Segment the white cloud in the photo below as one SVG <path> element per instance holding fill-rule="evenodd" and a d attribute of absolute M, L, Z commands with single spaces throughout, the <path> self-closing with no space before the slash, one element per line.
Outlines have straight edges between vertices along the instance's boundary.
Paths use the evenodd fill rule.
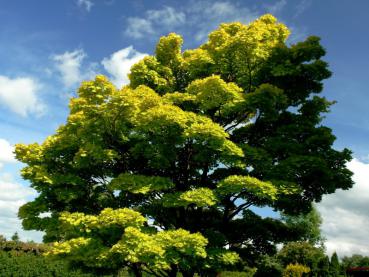
<path fill-rule="evenodd" d="M 306 11 L 311 5 L 312 4 L 312 0 L 302 0 L 297 4 L 296 9 L 296 11 L 294 15 L 294 18 L 296 18 Z"/>
<path fill-rule="evenodd" d="M 3 164 L 12 164 L 16 163 L 13 151 L 14 151 L 14 147 L 7 140 L 0 138 L 0 235 L 3 235 L 9 239 L 17 231 L 21 239 L 25 241 L 30 240 L 41 241 L 43 233 L 35 231 L 26 231 L 22 229 L 22 225 L 17 215 L 20 206 L 21 206 L 36 196 L 36 191 L 30 187 L 20 184 L 15 181 L 10 173 L 3 171 Z"/>
<path fill-rule="evenodd" d="M 339 190 L 336 193 L 324 196 L 323 199 L 317 206 L 323 218 L 322 231 L 327 239 L 326 245 L 328 254 L 332 254 L 335 250 L 340 257 L 356 253 L 358 254 L 369 255 L 369 240 L 368 242 L 369 231 L 369 164 L 368 164 L 355 159 L 348 163 L 348 168 L 354 173 L 353 180 L 355 184 L 352 189 L 347 191 Z"/>
<path fill-rule="evenodd" d="M 159 23 L 165 26 L 174 26 L 185 23 L 186 17 L 184 13 L 176 11 L 174 8 L 170 7 L 165 7 L 161 10 L 151 10 L 147 11 L 147 15 L 148 19 L 149 20 L 156 23 Z"/>
<path fill-rule="evenodd" d="M 0 176 L 0 217 L 1 235 L 5 235 L 9 239 L 13 233 L 18 232 L 22 240 L 30 240 L 41 241 L 42 233 L 33 231 L 33 232 L 26 231 L 22 230 L 21 222 L 17 216 L 19 207 L 26 203 L 29 199 L 34 197 L 36 194 L 34 190 L 28 187 L 18 184 L 11 180 L 9 180 L 3 176 Z"/>
<path fill-rule="evenodd" d="M 38 115 L 41 115 L 45 110 L 45 106 L 39 98 L 38 94 L 41 87 L 40 83 L 33 79 L 28 77 L 20 77 L 12 79 L 6 76 L 0 75 L 0 104 L 7 107 L 14 112 L 24 117 L 31 113 Z"/>
<path fill-rule="evenodd" d="M 4 235 L 8 238 L 17 231 L 23 240 L 35 240 L 40 241 L 42 236 L 42 232 L 31 232 L 22 230 L 21 223 L 17 216 L 19 207 L 36 196 L 36 191 L 29 187 L 16 183 L 12 177 L 12 175 L 6 172 L 2 171 L 3 167 L 0 167 L 0 235 Z M 0 139 L 0 165 L 8 164 L 12 164 L 16 162 L 13 152 L 14 148 L 6 139 Z"/>
<path fill-rule="evenodd" d="M 141 38 L 148 35 L 156 34 L 160 30 L 164 30 L 166 31 L 172 28 L 185 23 L 186 17 L 184 12 L 178 11 L 171 7 L 164 7 L 163 9 L 155 10 L 150 10 L 146 11 L 145 16 L 141 18 L 142 17 L 129 17 L 127 20 L 127 29 L 125 30 L 125 34 L 134 38 Z"/>
<path fill-rule="evenodd" d="M 96 74 L 95 70 L 97 65 L 93 63 L 84 64 L 84 72 L 81 72 L 81 68 L 85 59 L 87 55 L 83 49 L 77 49 L 73 51 L 67 51 L 62 54 L 53 55 L 51 58 L 55 63 L 55 67 L 59 74 L 65 87 L 69 89 L 77 85 L 84 80 L 93 78 Z"/>
<path fill-rule="evenodd" d="M 268 12 L 272 14 L 275 15 L 283 10 L 287 4 L 287 0 L 280 0 L 275 3 L 271 5 L 266 6 L 267 13 Z"/>
<path fill-rule="evenodd" d="M 0 169 L 1 169 L 4 163 L 13 163 L 16 161 L 14 155 L 13 150 L 14 152 L 14 148 L 7 140 L 3 139 L 0 138 Z"/>
<path fill-rule="evenodd" d="M 131 37 L 138 39 L 143 37 L 147 35 L 154 34 L 155 32 L 151 21 L 147 20 L 147 19 L 135 17 L 132 17 L 127 19 L 127 29 L 125 30 L 125 34 Z"/>
<path fill-rule="evenodd" d="M 85 61 L 87 55 L 83 49 L 79 49 L 72 51 L 67 51 L 62 54 L 51 56 L 55 63 L 55 67 L 60 76 L 65 88 L 72 89 L 82 81 L 84 80 L 93 79 L 101 70 L 98 63 L 90 62 Z M 127 76 L 130 71 L 131 66 L 148 54 L 143 53 L 136 51 L 131 45 L 118 51 L 105 58 L 101 62 L 102 65 L 114 84 L 118 87 L 129 83 L 128 76 Z M 83 66 L 84 71 L 80 70 Z"/>
<path fill-rule="evenodd" d="M 55 61 L 56 70 L 57 69 L 61 75 L 62 80 L 64 85 L 68 88 L 80 82 L 82 78 L 80 70 L 81 65 L 83 60 L 86 56 L 85 52 L 81 48 L 71 52 L 67 51 L 63 54 L 55 55 L 51 58 Z"/>
<path fill-rule="evenodd" d="M 123 85 L 128 84 L 129 80 L 128 78 L 128 74 L 130 71 L 131 66 L 140 60 L 147 55 L 147 54 L 136 51 L 131 45 L 118 51 L 114 53 L 108 58 L 104 58 L 102 62 L 101 62 L 106 71 L 111 75 L 112 82 L 119 88 Z"/>
<path fill-rule="evenodd" d="M 78 7 L 79 7 L 86 10 L 87 12 L 91 12 L 90 11 L 92 8 L 94 4 L 92 1 L 88 0 L 77 0 L 77 3 Z"/>
<path fill-rule="evenodd" d="M 35 191 L 28 187 L 23 186 L 19 184 L 12 182 L 1 176 L 0 183 L 1 192 L 0 197 L 0 216 L 8 215 L 13 215 L 18 212 L 18 207 L 26 202 L 26 199 L 29 197 L 35 196 Z"/>
<path fill-rule="evenodd" d="M 291 32 L 291 34 L 289 37 L 288 36 L 287 43 L 292 44 L 299 43 L 297 42 L 303 41 L 307 38 L 308 34 L 306 27 L 302 26 L 303 27 L 298 27 L 295 25 L 289 25 L 288 27 Z"/>

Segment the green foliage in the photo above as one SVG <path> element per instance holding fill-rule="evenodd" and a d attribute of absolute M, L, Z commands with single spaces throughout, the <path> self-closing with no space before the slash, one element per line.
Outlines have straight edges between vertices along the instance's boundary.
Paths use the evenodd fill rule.
<path fill-rule="evenodd" d="M 339 276 L 341 270 L 340 265 L 340 263 L 336 252 L 334 252 L 331 257 L 329 267 L 329 271 L 331 276 Z"/>
<path fill-rule="evenodd" d="M 22 242 L 14 235 L 11 240 L 7 240 L 2 236 L 0 234 L 0 276 L 9 277 L 17 276 L 34 277 L 49 277 L 54 276 L 59 277 L 70 276 L 75 277 L 84 276 L 82 277 L 95 276 L 91 274 L 85 273 L 78 269 L 72 269 L 65 261 L 48 259 L 41 255 L 48 249 L 47 245 L 30 242 Z M 107 277 L 112 275 L 102 275 Z"/>
<path fill-rule="evenodd" d="M 47 248 L 47 246 L 43 244 L 40 244 L 32 242 L 22 242 L 17 238 L 15 236 L 16 240 L 13 240 L 14 236 L 13 236 L 12 240 L 7 240 L 4 236 L 0 235 L 0 251 L 5 251 L 10 252 L 8 251 L 27 253 L 32 253 L 39 254 L 45 252 Z"/>
<path fill-rule="evenodd" d="M 132 175 L 132 174 L 123 173 L 116 178 L 112 180 L 109 186 L 110 189 L 114 190 L 127 191 L 131 193 L 136 193 L 134 194 L 140 193 L 145 194 L 152 191 L 159 191 L 172 188 L 174 185 L 169 179 L 161 177 L 155 176 Z"/>
<path fill-rule="evenodd" d="M 312 201 L 319 201 L 324 194 L 332 193 L 337 189 L 348 189 L 352 186 L 351 173 L 346 167 L 346 162 L 352 158 L 349 150 L 336 151 L 332 148 L 335 138 L 330 129 L 321 124 L 322 117 L 332 103 L 317 95 L 322 91 L 322 81 L 330 76 L 326 63 L 320 59 L 326 53 L 315 36 L 294 45 L 286 45 L 289 29 L 270 15 L 264 15 L 250 24 L 232 23 L 223 24 L 209 35 L 209 40 L 196 49 L 182 51 L 182 38 L 175 33 L 159 39 L 154 56 L 145 57 L 131 68 L 130 84 L 122 88 L 115 88 L 104 75 L 82 83 L 77 97 L 70 100 L 70 113 L 65 124 L 41 144 L 17 145 L 15 150 L 17 159 L 27 165 L 22 170 L 22 175 L 39 194 L 36 199 L 22 206 L 18 212 L 24 228 L 45 231 L 44 241 L 56 241 L 48 256 L 60 256 L 84 267 L 115 272 L 126 265 L 138 276 L 144 271 L 163 276 L 174 276 L 179 272 L 186 276 L 192 276 L 196 273 L 213 276 L 222 270 L 241 270 L 247 266 L 253 267 L 263 255 L 273 255 L 276 251 L 276 245 L 296 238 L 291 235 L 291 226 L 279 219 L 262 218 L 249 210 L 251 206 L 266 206 L 288 215 L 310 211 Z M 50 213 L 48 217 L 39 216 L 45 212 Z"/>
<path fill-rule="evenodd" d="M 318 264 L 318 269 L 319 274 L 318 275 L 322 277 L 329 277 L 331 276 L 329 272 L 330 263 L 329 258 L 328 256 L 325 256 L 325 258 L 321 259 Z"/>
<path fill-rule="evenodd" d="M 257 264 L 257 269 L 255 275 L 255 277 L 262 277 L 266 276 L 275 277 L 281 277 L 283 272 L 284 267 L 283 266 L 279 260 L 274 256 L 263 255 L 258 261 Z"/>
<path fill-rule="evenodd" d="M 20 240 L 20 238 L 17 232 L 16 232 L 12 235 L 11 240 L 16 242 Z"/>
<path fill-rule="evenodd" d="M 369 266 L 369 257 L 357 254 L 355 254 L 350 257 L 346 256 L 342 258 L 342 266 L 346 269 L 352 267 L 360 267 Z"/>
<path fill-rule="evenodd" d="M 214 193 L 211 189 L 207 188 L 197 188 L 185 192 L 179 193 L 166 194 L 162 200 L 164 207 L 181 207 L 179 206 L 186 207 L 192 204 L 198 207 L 203 207 L 216 205 L 217 199 Z"/>
<path fill-rule="evenodd" d="M 255 268 L 247 268 L 249 269 L 245 269 L 243 272 L 227 271 L 222 272 L 218 275 L 221 277 L 253 277 L 257 269 Z"/>
<path fill-rule="evenodd" d="M 217 109 L 219 114 L 227 114 L 232 113 L 232 110 L 240 103 L 244 102 L 244 98 L 242 94 L 242 89 L 234 83 L 227 83 L 218 76 L 214 75 L 203 79 L 196 80 L 190 83 L 186 90 L 189 95 L 194 95 L 194 101 L 201 111 L 207 113 L 212 110 Z"/>
<path fill-rule="evenodd" d="M 33 276 L 46 276 L 56 276 L 60 277 L 65 276 L 92 276 L 87 274 L 83 274 L 77 271 L 75 272 L 68 270 L 66 264 L 62 262 L 49 262 L 45 260 L 42 256 L 37 256 L 34 254 L 19 254 L 16 252 L 8 252 L 0 251 L 0 275 L 5 277 L 20 276 L 30 277 Z"/>
<path fill-rule="evenodd" d="M 79 261 L 90 267 L 102 267 L 110 263 L 111 267 L 120 268 L 140 262 L 145 264 L 145 268 L 149 271 L 158 274 L 162 270 L 170 270 L 171 264 L 176 264 L 184 268 L 190 267 L 193 262 L 198 258 L 207 258 L 205 247 L 208 241 L 199 233 L 192 234 L 185 230 L 181 229 L 164 231 L 158 232 L 154 229 L 148 229 L 144 227 L 145 219 L 139 213 L 126 208 L 114 210 L 106 207 L 98 216 L 86 215 L 82 213 L 69 213 L 65 212 L 61 215 L 60 219 L 71 238 L 68 240 L 54 244 L 52 249 L 45 254 L 48 256 L 60 256 L 75 262 Z M 234 258 L 225 256 L 223 259 L 230 260 Z M 119 240 L 112 243 L 115 237 Z M 120 259 L 113 260 L 117 255 Z M 223 255 L 231 254 L 228 252 Z M 110 248 L 105 245 L 111 245 Z M 107 235 L 111 237 L 104 237 Z"/>
<path fill-rule="evenodd" d="M 263 182 L 253 177 L 247 176 L 231 175 L 218 183 L 216 191 L 221 195 L 226 196 L 234 196 L 238 198 L 248 200 L 246 199 L 254 198 L 254 203 L 269 203 L 276 199 L 277 192 L 277 188 L 273 184 L 269 182 Z"/>
<path fill-rule="evenodd" d="M 282 218 L 290 228 L 301 241 L 305 241 L 313 245 L 318 246 L 323 246 L 324 242 L 324 239 L 321 234 L 320 228 L 322 221 L 321 217 L 314 205 L 310 212 L 306 214 L 292 215 L 283 215 Z"/>
<path fill-rule="evenodd" d="M 319 263 L 326 258 L 323 249 L 316 247 L 312 245 L 307 242 L 290 242 L 285 245 L 278 253 L 278 258 L 284 266 L 291 264 L 298 264 L 306 266 L 310 268 L 312 275 L 316 275 L 320 272 Z"/>

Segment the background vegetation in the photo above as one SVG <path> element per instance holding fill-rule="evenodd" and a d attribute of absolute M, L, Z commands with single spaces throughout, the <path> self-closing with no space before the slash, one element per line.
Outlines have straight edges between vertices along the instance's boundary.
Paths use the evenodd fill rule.
<path fill-rule="evenodd" d="M 287 243 L 274 255 L 263 255 L 257 262 L 255 267 L 252 268 L 245 266 L 241 272 L 223 271 L 217 276 L 226 277 L 261 277 L 308 276 L 329 277 L 348 276 L 345 270 L 355 267 L 369 267 L 369 257 L 356 254 L 349 257 L 344 257 L 340 260 L 335 252 L 330 258 L 326 255 L 324 247 L 324 238 L 321 237 L 319 229 L 320 222 L 319 215 L 315 209 L 305 217 L 299 216 L 286 219 L 289 222 L 301 224 L 312 227 L 304 229 L 304 236 L 305 240 Z M 68 276 L 77 277 L 79 276 L 84 277 L 101 276 L 110 277 L 116 276 L 121 277 L 126 277 L 135 275 L 128 269 L 123 269 L 119 272 L 114 274 L 99 272 L 84 272 L 79 268 L 71 268 L 70 264 L 65 260 L 61 259 L 52 259 L 43 255 L 51 245 L 48 244 L 20 241 L 19 236 L 15 233 L 9 241 L 0 235 L 0 276 L 9 277 L 39 277 L 43 276 L 64 277 Z M 153 276 L 144 272 L 143 276 Z"/>

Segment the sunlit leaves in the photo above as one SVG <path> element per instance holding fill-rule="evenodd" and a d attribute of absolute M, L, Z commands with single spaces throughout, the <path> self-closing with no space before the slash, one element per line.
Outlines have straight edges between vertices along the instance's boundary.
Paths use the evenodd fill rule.
<path fill-rule="evenodd" d="M 199 259 L 206 257 L 205 247 L 208 240 L 198 233 L 191 233 L 182 229 L 165 231 L 161 231 L 155 234 L 146 234 L 135 228 L 129 227 L 125 229 L 124 234 L 121 239 L 112 247 L 111 252 L 118 254 L 123 259 L 130 263 L 143 262 L 152 269 L 157 270 L 166 270 L 170 269 L 171 264 L 185 264 L 196 258 Z"/>
<path fill-rule="evenodd" d="M 202 207 L 211 206 L 215 205 L 217 203 L 217 199 L 215 193 L 211 189 L 207 188 L 197 188 L 185 192 L 181 192 L 169 194 L 166 194 L 161 201 L 165 207 L 178 207 L 182 206 L 184 207 L 188 206 L 192 204 L 198 207 Z"/>
<path fill-rule="evenodd" d="M 76 236 L 63 242 L 55 242 L 46 255 L 67 256 L 67 258 L 82 262 L 87 266 L 100 267 L 110 259 L 117 259 L 121 265 L 137 263 L 144 263 L 152 270 L 169 270 L 172 264 L 187 264 L 194 261 L 197 258 L 205 258 L 207 255 L 205 248 L 208 242 L 206 238 L 199 233 L 191 233 L 182 229 L 163 231 L 146 230 L 143 227 L 145 220 L 139 213 L 128 209 L 105 209 L 98 215 L 94 216 L 81 213 L 62 213 L 60 219 L 63 224 L 64 231 L 69 236 Z M 119 228 L 122 235 L 115 240 L 110 248 L 105 246 L 102 240 L 104 235 L 108 233 L 104 229 L 114 226 Z M 71 229 L 72 226 L 78 229 L 78 231 Z"/>
<path fill-rule="evenodd" d="M 119 190 L 128 191 L 132 193 L 140 193 L 144 194 L 152 191 L 156 191 L 167 190 L 173 187 L 175 185 L 167 178 L 155 176 L 151 176 L 135 175 L 125 173 L 120 175 L 111 181 L 109 188 L 113 190 Z"/>
<path fill-rule="evenodd" d="M 205 267 L 211 268 L 212 269 L 216 269 L 220 270 L 226 266 L 231 266 L 237 264 L 241 260 L 239 255 L 235 252 L 223 249 L 215 248 L 208 250 L 208 256 L 205 263 Z"/>
<path fill-rule="evenodd" d="M 182 59 L 181 54 L 181 47 L 183 43 L 183 40 L 181 36 L 177 34 L 173 33 L 172 33 L 167 36 L 163 37 L 161 37 L 157 45 L 155 53 L 157 59 L 162 65 L 167 66 L 175 70 L 180 64 Z"/>
<path fill-rule="evenodd" d="M 297 276 L 295 277 L 297 277 L 310 272 L 310 268 L 306 266 L 299 264 L 295 263 L 297 264 L 291 264 L 287 265 L 283 272 L 283 277 Z"/>
<path fill-rule="evenodd" d="M 129 75 L 130 82 L 130 86 L 134 88 L 142 84 L 146 85 L 152 88 L 159 93 L 163 94 L 174 90 L 174 80 L 173 73 L 171 69 L 159 63 L 155 57 L 146 57 L 136 64 L 132 66 L 131 71 Z"/>
<path fill-rule="evenodd" d="M 16 158 L 22 162 L 29 164 L 33 164 L 37 163 L 40 159 L 42 154 L 42 150 L 41 146 L 37 143 L 27 145 L 23 144 L 17 144 L 15 148 L 15 152 Z"/>
<path fill-rule="evenodd" d="M 204 77 L 209 76 L 209 73 L 212 73 L 215 68 L 214 65 L 215 63 L 206 50 L 199 48 L 200 49 L 187 50 L 183 53 L 183 57 L 182 68 L 188 73 L 190 80 L 191 80 Z"/>
<path fill-rule="evenodd" d="M 253 87 L 253 78 L 259 69 L 261 64 L 270 56 L 274 48 L 280 44 L 283 44 L 289 35 L 289 31 L 284 24 L 278 23 L 274 17 L 270 15 L 265 15 L 246 26 L 239 23 L 233 23 L 223 24 L 216 30 L 209 35 L 209 41 L 201 47 L 208 51 L 211 57 L 215 62 L 216 66 L 220 71 L 223 78 L 231 81 L 235 81 L 244 88 L 250 91 Z"/>
<path fill-rule="evenodd" d="M 105 228 L 111 226 L 115 226 L 126 227 L 131 226 L 138 227 L 143 225 L 147 221 L 140 213 L 127 208 L 117 209 L 106 208 L 98 215 L 87 215 L 83 213 L 73 213 L 65 212 L 61 213 L 60 217 L 60 221 L 68 226 L 78 227 L 80 231 L 85 232 L 89 232 L 93 229 L 100 229 Z"/>
<path fill-rule="evenodd" d="M 235 83 L 227 83 L 222 80 L 219 76 L 212 76 L 210 77 L 194 81 L 187 88 L 187 93 L 197 96 L 195 101 L 199 104 L 199 108 L 204 111 L 215 110 L 220 113 L 225 112 L 229 109 L 230 110 L 235 103 L 243 100 L 242 89 L 238 87 Z"/>
<path fill-rule="evenodd" d="M 271 201 L 276 199 L 277 193 L 277 189 L 272 183 L 268 182 L 264 182 L 257 179 L 253 177 L 247 176 L 232 175 L 223 180 L 218 184 L 217 188 L 217 192 L 221 195 L 226 195 L 237 196 L 240 198 L 247 198 L 247 196 L 256 196 L 258 199 Z"/>
<path fill-rule="evenodd" d="M 111 252 L 119 254 L 123 259 L 130 263 L 143 262 L 149 267 L 155 270 L 168 270 L 172 264 L 186 266 L 189 266 L 196 259 L 204 258 L 207 256 L 205 248 L 208 242 L 200 233 L 191 233 L 182 229 L 163 231 L 158 232 L 154 234 L 146 234 L 135 228 L 129 227 L 125 229 L 124 234 L 121 239 L 112 247 Z"/>
<path fill-rule="evenodd" d="M 109 248 L 103 246 L 101 242 L 97 239 L 90 238 L 78 237 L 62 242 L 58 242 L 54 243 L 52 247 L 49 251 L 45 253 L 45 256 L 58 256 L 70 261 L 77 262 L 82 262 L 85 266 L 94 267 L 100 267 L 107 262 L 106 257 L 106 253 Z"/>

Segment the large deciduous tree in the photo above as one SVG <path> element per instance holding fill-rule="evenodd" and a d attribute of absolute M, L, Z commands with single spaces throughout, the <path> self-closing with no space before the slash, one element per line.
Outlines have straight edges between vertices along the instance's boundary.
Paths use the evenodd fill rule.
<path fill-rule="evenodd" d="M 27 165 L 22 171 L 23 175 L 39 193 L 36 199 L 22 206 L 19 212 L 24 228 L 45 231 L 45 241 L 59 241 L 48 254 L 66 257 L 75 263 L 89 267 L 115 270 L 127 266 L 138 276 L 145 270 L 159 276 L 175 276 L 178 271 L 185 276 L 193 276 L 195 272 L 203 276 L 211 275 L 224 269 L 245 264 L 252 266 L 260 255 L 275 253 L 275 244 L 289 240 L 288 226 L 281 220 L 261 217 L 253 212 L 252 207 L 270 207 L 285 214 L 296 214 L 309 211 L 312 201 L 320 201 L 323 194 L 333 193 L 337 189 L 348 189 L 352 186 L 351 173 L 344 164 L 352 158 L 349 150 L 338 151 L 332 148 L 335 138 L 330 129 L 322 125 L 322 116 L 332 103 L 318 95 L 322 90 L 322 81 L 332 75 L 321 58 L 326 53 L 315 36 L 293 45 L 285 44 L 290 30 L 270 15 L 265 15 L 247 25 L 236 23 L 223 24 L 209 35 L 209 40 L 196 49 L 181 51 L 182 37 L 173 33 L 159 39 L 154 56 L 147 56 L 131 68 L 130 84 L 118 90 L 104 76 L 97 76 L 95 80 L 83 82 L 78 91 L 78 97 L 70 100 L 70 113 L 67 122 L 41 144 L 16 145 L 16 157 Z"/>

